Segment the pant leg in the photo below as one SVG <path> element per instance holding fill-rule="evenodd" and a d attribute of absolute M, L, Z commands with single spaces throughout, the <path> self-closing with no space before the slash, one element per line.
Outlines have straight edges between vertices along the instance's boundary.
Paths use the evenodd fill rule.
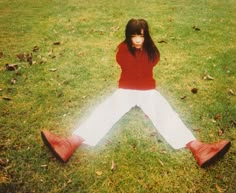
<path fill-rule="evenodd" d="M 137 104 L 136 96 L 132 90 L 123 89 L 119 89 L 116 91 L 109 97 L 103 102 L 95 108 L 86 120 L 75 130 L 73 134 L 78 135 L 85 139 L 84 143 L 89 145 L 94 146 L 99 142 L 119 119 L 133 107 Z"/>
<path fill-rule="evenodd" d="M 158 131 L 167 142 L 175 149 L 177 149 L 185 147 L 187 143 L 193 140 L 195 140 L 195 138 L 191 132 L 185 125 L 179 117 L 177 113 L 175 112 L 167 101 L 157 90 L 150 90 L 145 92 L 144 92 L 140 95 L 138 103 L 138 105 L 151 120 L 154 125 Z"/>

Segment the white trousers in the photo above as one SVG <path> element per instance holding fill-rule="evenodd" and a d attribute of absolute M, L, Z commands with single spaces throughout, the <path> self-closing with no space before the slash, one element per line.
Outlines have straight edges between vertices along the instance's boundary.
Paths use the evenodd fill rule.
<path fill-rule="evenodd" d="M 143 111 L 150 119 L 157 130 L 168 143 L 175 149 L 184 148 L 188 142 L 196 139 L 190 131 L 184 124 L 181 120 L 178 115 L 171 107 L 165 98 L 156 90 L 141 90 L 118 89 L 110 96 L 103 102 L 96 107 L 85 121 L 75 130 L 73 134 L 80 136 L 85 139 L 84 143 L 94 147 L 108 132 L 117 121 L 132 108 L 136 106 L 140 107 Z"/>

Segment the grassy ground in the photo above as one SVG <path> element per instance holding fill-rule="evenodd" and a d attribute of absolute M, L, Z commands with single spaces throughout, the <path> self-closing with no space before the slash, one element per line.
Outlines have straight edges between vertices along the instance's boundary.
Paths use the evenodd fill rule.
<path fill-rule="evenodd" d="M 112 193 L 116 192 L 133 193 L 167 193 L 171 192 L 190 193 L 234 193 L 236 188 L 236 150 L 235 144 L 236 134 L 235 130 L 236 120 L 236 83 L 235 70 L 236 4 L 234 0 L 164 1 L 157 0 L 137 1 L 118 0 L 113 2 L 106 0 L 75 0 L 61 1 L 51 0 L 32 1 L 26 0 L 0 1 L 0 130 L 0 192 L 23 193 L 39 192 L 56 193 L 60 192 L 79 193 Z M 155 131 L 154 127 L 139 109 L 134 109 L 115 125 L 109 134 L 94 148 L 83 146 L 79 148 L 67 164 L 58 163 L 43 144 L 40 135 L 41 129 L 49 129 L 57 134 L 68 135 L 75 129 L 81 118 L 86 116 L 89 109 L 102 100 L 104 96 L 115 90 L 119 76 L 119 70 L 114 58 L 116 46 L 124 37 L 124 26 L 131 17 L 144 18 L 149 21 L 152 35 L 161 53 L 161 60 L 155 72 L 159 90 L 169 101 L 196 136 L 206 142 L 228 139 L 232 141 L 232 147 L 223 160 L 206 169 L 199 168 L 190 152 L 186 149 L 175 151 L 169 147 Z M 5 64 L 19 65 L 17 70 L 11 71 L 5 69 Z M 191 92 L 192 88 L 198 88 L 196 95 Z M 27 61 L 26 55 L 32 53 L 32 61 L 29 56 Z M 111 171 L 112 162 L 117 166 Z"/>

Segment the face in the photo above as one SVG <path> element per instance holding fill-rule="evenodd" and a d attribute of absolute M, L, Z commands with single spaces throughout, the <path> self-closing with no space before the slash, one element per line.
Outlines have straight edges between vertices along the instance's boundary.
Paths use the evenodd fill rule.
<path fill-rule="evenodd" d="M 143 45 L 144 41 L 144 35 L 142 34 L 144 34 L 143 30 L 141 30 L 141 34 L 135 34 L 131 36 L 131 39 L 133 47 L 138 48 L 136 49 L 141 49 Z"/>

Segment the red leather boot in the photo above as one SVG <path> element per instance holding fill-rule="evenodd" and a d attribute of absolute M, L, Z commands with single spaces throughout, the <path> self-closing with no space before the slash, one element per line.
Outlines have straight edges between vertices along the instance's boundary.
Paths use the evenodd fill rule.
<path fill-rule="evenodd" d="M 41 132 L 41 135 L 44 142 L 59 160 L 63 162 L 67 162 L 68 160 L 79 145 L 80 146 L 83 142 L 85 140 L 80 137 L 75 135 L 71 135 L 73 136 L 67 138 L 65 137 L 60 137 L 56 135 L 49 131 L 45 130 Z"/>
<path fill-rule="evenodd" d="M 224 156 L 224 155 L 228 150 L 229 149 L 231 144 L 229 141 L 225 140 L 223 140 L 219 142 L 210 144 L 206 144 L 201 142 L 197 140 L 195 140 L 190 142 L 185 146 L 191 150 L 199 166 L 204 168 L 208 166 Z"/>

